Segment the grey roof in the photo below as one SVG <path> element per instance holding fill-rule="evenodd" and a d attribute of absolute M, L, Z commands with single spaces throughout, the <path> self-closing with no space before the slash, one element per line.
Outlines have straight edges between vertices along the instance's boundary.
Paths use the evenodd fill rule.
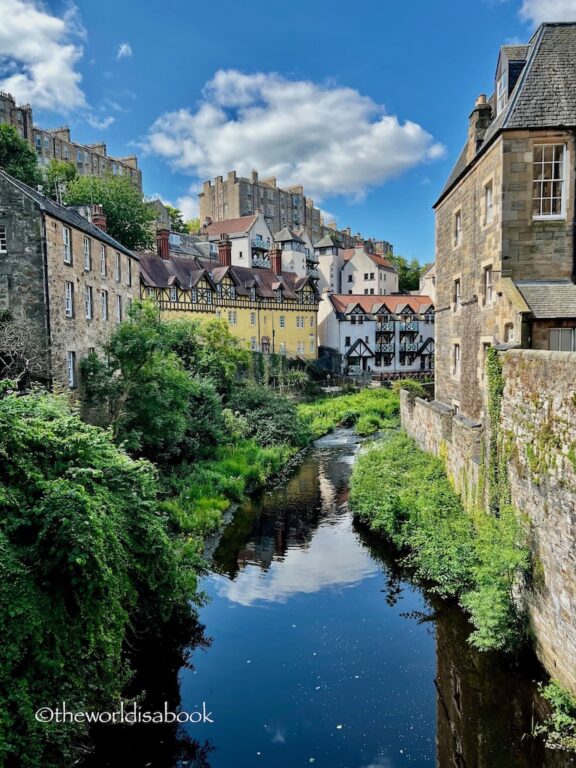
<path fill-rule="evenodd" d="M 8 174 L 0 168 L 0 177 L 18 188 L 36 202 L 41 210 L 79 230 L 106 243 L 115 249 L 137 260 L 138 256 L 102 230 L 90 222 L 73 209 L 61 205 Z"/>
<path fill-rule="evenodd" d="M 525 44 L 516 44 L 514 45 L 506 45 L 502 46 L 501 51 L 505 54 L 509 61 L 524 61 L 526 58 L 529 49 L 529 45 Z"/>
<path fill-rule="evenodd" d="M 329 235 L 325 235 L 322 239 L 314 244 L 314 248 L 334 247 L 336 244 Z"/>
<path fill-rule="evenodd" d="M 300 237 L 288 227 L 284 227 L 281 231 L 277 233 L 274 237 L 275 242 L 286 242 L 293 241 L 301 243 L 305 243 L 304 242 L 301 237 Z"/>
<path fill-rule="evenodd" d="M 566 23 L 546 23 L 541 25 L 527 46 L 504 46 L 508 57 L 525 55 L 526 62 L 505 107 L 487 129 L 476 156 L 484 151 L 501 131 L 509 129 L 571 127 L 576 126 L 576 22 Z M 439 197 L 438 203 L 468 167 L 465 145 Z M 494 108 L 494 94 L 489 101 Z"/>
<path fill-rule="evenodd" d="M 515 281 L 516 286 L 529 306 L 533 316 L 537 319 L 545 319 L 576 318 L 576 284 L 567 281 Z"/>

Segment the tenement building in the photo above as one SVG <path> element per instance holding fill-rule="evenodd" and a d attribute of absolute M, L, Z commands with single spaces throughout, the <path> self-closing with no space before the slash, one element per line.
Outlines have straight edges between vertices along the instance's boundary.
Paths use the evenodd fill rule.
<path fill-rule="evenodd" d="M 183 317 L 202 320 L 220 318 L 226 321 L 232 333 L 240 339 L 247 348 L 265 353 L 272 353 L 312 360 L 317 357 L 317 319 L 319 298 L 312 277 L 285 270 L 283 266 L 283 250 L 278 246 L 270 245 L 266 251 L 268 262 L 266 266 L 251 266 L 248 257 L 246 266 L 241 266 L 233 260 L 233 241 L 224 234 L 217 244 L 217 258 L 206 258 L 190 250 L 186 253 L 171 247 L 169 230 L 159 230 L 156 252 L 139 252 L 142 296 L 156 301 L 163 316 L 167 318 Z"/>
<path fill-rule="evenodd" d="M 11 124 L 18 130 L 19 134 L 31 144 L 37 153 L 39 165 L 46 166 L 53 159 L 69 162 L 74 165 L 80 175 L 102 176 L 109 174 L 128 177 L 138 189 L 142 191 L 142 177 L 136 156 L 112 157 L 107 154 L 107 145 L 101 142 L 85 145 L 72 140 L 69 127 L 64 126 L 53 129 L 43 129 L 33 124 L 33 113 L 31 105 L 18 105 L 12 95 L 0 91 L 0 123 Z"/>
<path fill-rule="evenodd" d="M 527 45 L 506 45 L 501 48 L 497 63 L 493 94 L 489 99 L 482 95 L 477 100 L 470 117 L 466 143 L 436 204 L 436 328 L 437 337 L 436 398 L 472 420 L 481 418 L 485 385 L 484 360 L 487 347 L 504 344 L 543 350 L 575 351 L 576 315 L 575 181 L 576 153 L 576 24 L 543 24 Z"/>
<path fill-rule="evenodd" d="M 16 332 L 12 338 L 1 333 L 0 345 L 27 343 L 28 347 L 22 354 L 35 362 L 30 374 L 59 390 L 75 390 L 79 383 L 79 364 L 82 358 L 103 345 L 126 314 L 132 299 L 139 297 L 139 271 L 137 257 L 106 233 L 106 219 L 99 205 L 78 209 L 61 206 L 0 170 L 0 309 L 4 331 L 10 323 Z M 12 350 L 3 348 L 0 353 L 4 359 Z"/>

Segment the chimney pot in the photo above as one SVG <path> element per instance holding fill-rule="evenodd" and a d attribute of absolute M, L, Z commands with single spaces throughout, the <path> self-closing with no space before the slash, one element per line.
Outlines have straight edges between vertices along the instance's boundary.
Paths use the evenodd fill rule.
<path fill-rule="evenodd" d="M 477 99 L 476 102 L 476 106 L 481 106 L 486 104 L 487 103 L 487 99 L 486 94 L 480 94 Z"/>
<path fill-rule="evenodd" d="M 159 229 L 156 236 L 157 242 L 157 251 L 159 256 L 164 260 L 168 261 L 170 258 L 169 241 L 170 231 L 167 229 Z"/>

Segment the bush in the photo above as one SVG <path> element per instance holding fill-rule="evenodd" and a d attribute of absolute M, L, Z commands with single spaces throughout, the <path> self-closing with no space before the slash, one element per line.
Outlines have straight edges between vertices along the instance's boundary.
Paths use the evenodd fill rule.
<path fill-rule="evenodd" d="M 382 533 L 397 547 L 407 552 L 406 563 L 414 569 L 417 577 L 433 585 L 433 590 L 443 596 L 454 595 L 468 612 L 475 629 L 470 638 L 471 644 L 480 649 L 512 649 L 520 643 L 525 633 L 525 619 L 518 611 L 513 598 L 514 586 L 528 568 L 528 553 L 525 531 L 515 512 L 509 507 L 502 509 L 499 518 L 478 509 L 472 515 L 466 512 L 447 478 L 441 461 L 420 451 L 414 442 L 403 433 L 396 433 L 371 446 L 361 454 L 355 465 L 351 480 L 350 502 L 353 511 L 375 531 Z"/>
<path fill-rule="evenodd" d="M 540 686 L 540 692 L 550 705 L 551 713 L 545 721 L 536 726 L 535 733 L 545 735 L 545 744 L 550 749 L 559 750 L 576 753 L 576 697 L 572 694 L 557 681 L 553 679 L 549 684 Z"/>
<path fill-rule="evenodd" d="M 360 436 L 368 436 L 377 432 L 381 427 L 381 419 L 376 415 L 368 413 L 361 416 L 356 423 L 356 433 Z"/>
<path fill-rule="evenodd" d="M 309 442 L 309 432 L 302 421 L 294 404 L 286 398 L 263 387 L 248 384 L 232 393 L 229 403 L 229 408 L 248 419 L 248 428 L 247 437 L 253 438 L 258 445 L 265 447 L 284 444 L 294 447 L 303 447 Z"/>
<path fill-rule="evenodd" d="M 328 433 L 337 427 L 354 427 L 361 417 L 374 417 L 380 420 L 378 428 L 393 428 L 399 424 L 399 401 L 397 395 L 386 389 L 367 389 L 350 394 L 346 394 L 334 397 L 325 397 L 314 402 L 300 405 L 298 411 L 303 421 L 308 425 L 313 437 L 318 438 Z"/>
<path fill-rule="evenodd" d="M 428 399 L 428 394 L 426 388 L 418 381 L 411 379 L 401 379 L 393 382 L 392 389 L 398 396 L 402 389 L 408 392 L 412 400 L 418 397 L 424 399 Z"/>

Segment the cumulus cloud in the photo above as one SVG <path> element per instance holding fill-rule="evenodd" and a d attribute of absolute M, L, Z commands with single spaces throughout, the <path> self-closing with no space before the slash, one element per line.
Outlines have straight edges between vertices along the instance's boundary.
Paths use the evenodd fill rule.
<path fill-rule="evenodd" d="M 94 129 L 104 130 L 111 126 L 115 122 L 115 118 L 112 116 L 99 117 L 92 114 L 86 115 L 86 120 Z"/>
<path fill-rule="evenodd" d="M 522 19 L 531 23 L 535 27 L 544 22 L 576 21 L 576 0 L 523 0 L 521 8 L 519 13 Z"/>
<path fill-rule="evenodd" d="M 65 111 L 85 105 L 85 96 L 80 86 L 81 76 L 75 67 L 83 52 L 79 42 L 85 35 L 76 8 L 71 5 L 62 17 L 55 16 L 42 4 L 33 0 L 0 0 L 0 89 L 10 92 L 21 102 L 30 102 L 36 107 Z"/>
<path fill-rule="evenodd" d="M 177 198 L 176 205 L 182 212 L 184 220 L 187 220 L 197 218 L 199 214 L 199 204 L 197 194 L 198 193 L 191 190 L 192 194 L 187 194 Z"/>
<path fill-rule="evenodd" d="M 202 180 L 235 169 L 244 176 L 256 167 L 263 176 L 276 176 L 281 185 L 303 184 L 308 194 L 321 198 L 331 194 L 343 194 L 361 197 L 369 187 L 380 184 L 419 164 L 438 159 L 445 151 L 423 127 L 411 121 L 400 121 L 397 116 L 387 114 L 382 106 L 351 88 L 288 80 L 275 73 L 244 74 L 235 70 L 220 70 L 205 87 L 201 101 L 195 110 L 185 108 L 161 115 L 151 127 L 144 143 L 144 150 L 166 159 L 174 169 L 190 173 Z"/>
<path fill-rule="evenodd" d="M 133 54 L 131 46 L 128 42 L 124 42 L 119 45 L 116 57 L 119 60 L 125 58 L 130 58 Z"/>

